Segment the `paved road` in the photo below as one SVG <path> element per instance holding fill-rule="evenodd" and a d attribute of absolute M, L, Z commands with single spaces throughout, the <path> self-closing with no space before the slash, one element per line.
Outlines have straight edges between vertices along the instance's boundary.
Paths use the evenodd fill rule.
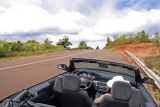
<path fill-rule="evenodd" d="M 69 62 L 69 58 L 74 57 L 88 58 L 92 58 L 106 60 L 121 62 L 126 63 L 126 58 L 120 53 L 112 52 L 101 50 L 81 50 L 76 51 L 71 51 L 63 52 L 55 54 L 43 55 L 42 56 L 30 57 L 23 59 L 19 59 L 7 61 L 0 61 L 0 100 L 12 94 L 21 89 L 23 89 L 31 86 L 37 83 L 41 82 L 50 78 L 61 73 L 63 71 L 58 70 L 56 67 L 57 64 L 63 63 L 68 64 Z"/>

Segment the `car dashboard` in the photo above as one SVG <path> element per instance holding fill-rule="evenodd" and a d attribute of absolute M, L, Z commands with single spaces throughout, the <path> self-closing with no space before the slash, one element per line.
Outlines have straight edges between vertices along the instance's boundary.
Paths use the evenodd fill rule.
<path fill-rule="evenodd" d="M 79 69 L 73 72 L 73 74 L 77 75 L 77 73 L 80 78 L 87 78 L 93 80 L 92 83 L 93 81 L 93 85 L 96 91 L 101 92 L 105 92 L 103 93 L 111 91 L 110 90 L 110 89 L 107 85 L 108 80 L 112 79 L 113 77 L 118 75 L 123 77 L 125 80 L 129 81 L 132 86 L 135 87 L 136 87 L 136 82 L 134 77 L 129 76 L 125 75 L 112 72 L 102 71 L 93 70 L 83 69 Z M 79 75 L 79 72 L 83 72 L 81 73 Z"/>

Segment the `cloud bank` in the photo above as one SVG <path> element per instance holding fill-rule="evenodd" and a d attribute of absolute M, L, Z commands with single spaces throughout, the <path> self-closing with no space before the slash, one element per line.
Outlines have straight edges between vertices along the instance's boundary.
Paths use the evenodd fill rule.
<path fill-rule="evenodd" d="M 73 44 L 72 47 L 76 47 L 81 40 L 87 41 L 89 45 L 94 47 L 98 46 L 103 47 L 106 41 L 107 36 L 110 36 L 114 34 L 133 33 L 138 32 L 145 29 L 148 33 L 152 33 L 160 31 L 160 11 L 159 6 L 160 2 L 158 0 L 148 1 L 146 4 L 146 0 L 13 0 L 0 0 L 0 39 L 5 40 L 21 40 L 34 39 L 42 41 L 47 37 L 55 43 L 61 38 L 65 35 L 69 36 L 70 39 Z"/>

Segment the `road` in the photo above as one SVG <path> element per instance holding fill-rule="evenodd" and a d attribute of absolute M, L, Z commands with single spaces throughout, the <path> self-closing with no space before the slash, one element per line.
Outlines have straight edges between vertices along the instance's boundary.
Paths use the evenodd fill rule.
<path fill-rule="evenodd" d="M 72 51 L 62 52 L 54 54 L 43 55 L 39 56 L 23 58 L 24 59 L 18 59 L 7 61 L 0 61 L 0 100 L 1 100 L 10 95 L 18 91 L 19 90 L 29 87 L 33 85 L 41 82 L 50 78 L 63 72 L 64 71 L 59 70 L 56 68 L 57 64 L 63 63 L 65 64 L 69 64 L 69 58 L 75 57 L 86 58 L 102 59 L 103 60 L 114 61 L 118 62 L 127 63 L 125 56 L 123 54 L 109 51 L 103 50 L 80 50 L 76 51 Z"/>

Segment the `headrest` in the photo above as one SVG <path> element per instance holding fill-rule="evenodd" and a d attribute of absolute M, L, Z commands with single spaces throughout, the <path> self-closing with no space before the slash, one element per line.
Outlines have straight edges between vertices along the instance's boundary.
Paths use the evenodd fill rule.
<path fill-rule="evenodd" d="M 80 78 L 78 76 L 69 74 L 67 76 L 66 74 L 63 78 L 62 83 L 62 88 L 65 90 L 74 91 L 78 91 L 80 88 Z"/>
<path fill-rule="evenodd" d="M 111 90 L 111 94 L 112 98 L 119 100 L 126 101 L 130 99 L 132 93 L 132 89 L 131 85 L 127 82 L 123 81 L 117 81 L 115 82 L 114 82 Z"/>
<path fill-rule="evenodd" d="M 117 75 L 119 76 L 114 76 L 112 79 L 107 82 L 107 86 L 111 88 L 114 82 L 117 81 L 124 81 L 129 83 L 129 81 L 125 80 L 124 80 L 123 76 L 121 76 Z"/>
<path fill-rule="evenodd" d="M 142 97 L 140 91 L 138 89 L 132 88 L 132 93 L 129 103 L 129 107 L 141 107 L 142 103 Z"/>
<path fill-rule="evenodd" d="M 61 92 L 59 93 L 63 92 L 62 83 L 62 82 L 63 77 L 62 76 L 58 76 L 55 81 L 54 85 L 53 90 L 57 92 Z"/>

